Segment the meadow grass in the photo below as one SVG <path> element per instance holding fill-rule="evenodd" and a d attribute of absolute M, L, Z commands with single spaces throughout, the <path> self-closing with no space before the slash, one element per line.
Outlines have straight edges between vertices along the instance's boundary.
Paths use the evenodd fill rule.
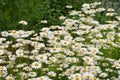
<path fill-rule="evenodd" d="M 91 3 L 97 1 L 101 1 L 102 3 L 101 7 L 103 7 L 110 8 L 110 7 L 115 9 L 118 13 L 120 12 L 119 1 L 120 0 L 74 0 L 76 1 L 70 0 L 1 0 L 0 3 L 0 23 L 0 33 L 1 31 L 10 30 L 19 30 L 21 29 L 21 25 L 18 25 L 18 23 L 20 20 L 24 20 L 28 22 L 29 23 L 26 27 L 25 30 L 33 30 L 38 31 L 43 27 L 54 25 L 60 25 L 62 23 L 60 19 L 59 21 L 59 16 L 65 15 L 63 16 L 69 16 L 68 13 L 71 9 L 68 9 L 64 6 L 69 5 L 73 6 L 74 11 L 75 10 L 79 10 L 80 9 L 82 4 L 85 3 Z M 40 24 L 41 20 L 48 20 L 48 24 Z M 102 17 L 100 21 L 103 22 L 106 18 L 104 17 Z M 99 15 L 97 16 L 96 14 L 96 18 L 100 17 Z"/>

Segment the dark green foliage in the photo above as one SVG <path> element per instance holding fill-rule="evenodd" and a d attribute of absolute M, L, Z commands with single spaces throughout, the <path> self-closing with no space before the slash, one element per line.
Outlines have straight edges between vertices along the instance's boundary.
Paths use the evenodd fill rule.
<path fill-rule="evenodd" d="M 47 27 L 51 25 L 60 25 L 61 23 L 60 19 L 59 21 L 59 16 L 63 16 L 62 15 L 66 16 L 68 15 L 68 11 L 70 11 L 70 9 L 68 9 L 67 10 L 66 5 L 72 5 L 73 7 L 73 9 L 78 10 L 80 9 L 82 4 L 85 3 L 89 3 L 97 1 L 102 1 L 102 6 L 109 7 L 111 7 L 117 10 L 118 13 L 120 10 L 119 11 L 120 7 L 119 9 L 120 1 L 118 0 L 0 0 L 0 32 L 6 30 L 16 29 L 14 30 L 22 29 L 20 24 L 19 26 L 18 22 L 21 20 L 25 20 L 29 23 L 28 24 L 25 29 L 26 30 L 32 30 L 39 31 L 42 27 L 46 27 L 47 25 Z M 45 19 L 48 20 L 48 24 L 41 24 L 40 21 Z"/>

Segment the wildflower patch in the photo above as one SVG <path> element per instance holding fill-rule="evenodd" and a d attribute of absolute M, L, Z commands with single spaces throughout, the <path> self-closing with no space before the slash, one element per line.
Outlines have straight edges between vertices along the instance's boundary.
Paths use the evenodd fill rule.
<path fill-rule="evenodd" d="M 61 16 L 60 19 L 64 21 L 63 22 L 60 27 L 59 25 L 47 27 L 42 28 L 38 33 L 33 30 L 29 31 L 21 30 L 17 30 L 19 31 L 13 30 L 5 31 L 1 32 L 0 45 L 0 80 L 119 80 L 120 78 L 120 16 L 116 13 L 115 13 L 113 8 L 106 9 L 102 7 L 100 7 L 101 3 L 102 2 L 96 2 L 89 4 L 87 3 L 83 4 L 81 10 L 79 11 L 72 10 L 70 13 L 69 11 L 70 17 Z M 98 20 L 100 19 L 96 19 L 96 15 L 100 15 L 102 14 L 106 15 L 106 19 L 103 23 Z M 18 22 L 24 26 L 28 24 L 26 21 L 22 21 Z M 68 8 L 72 8 L 73 7 L 69 5 L 65 6 Z M 47 20 L 43 20 L 42 23 L 46 23 L 47 25 Z"/>

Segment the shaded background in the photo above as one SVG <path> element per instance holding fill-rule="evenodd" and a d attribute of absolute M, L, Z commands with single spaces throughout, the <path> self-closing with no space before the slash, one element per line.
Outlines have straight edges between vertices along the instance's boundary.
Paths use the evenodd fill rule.
<path fill-rule="evenodd" d="M 68 15 L 68 11 L 71 11 L 68 9 L 66 9 L 66 5 L 72 5 L 74 10 L 80 10 L 81 7 L 83 3 L 91 3 L 96 1 L 100 1 L 102 2 L 102 6 L 100 7 L 104 6 L 106 8 L 113 8 L 117 11 L 116 12 L 120 14 L 120 0 L 0 0 L 0 32 L 5 30 L 9 30 L 13 29 L 17 30 L 21 29 L 21 25 L 18 25 L 18 22 L 21 20 L 25 20 L 29 23 L 28 24 L 25 29 L 26 30 L 32 30 L 39 31 L 42 27 L 46 27 L 52 25 L 59 25 L 61 24 L 61 20 L 60 22 L 59 17 L 63 15 L 66 16 Z M 48 24 L 41 24 L 40 21 L 45 19 L 48 20 Z"/>

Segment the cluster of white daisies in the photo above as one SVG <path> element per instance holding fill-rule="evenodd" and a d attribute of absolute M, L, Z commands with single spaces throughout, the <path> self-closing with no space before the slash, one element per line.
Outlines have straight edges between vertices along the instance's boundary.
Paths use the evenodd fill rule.
<path fill-rule="evenodd" d="M 80 11 L 73 10 L 69 13 L 71 17 L 67 18 L 68 17 L 62 16 L 59 18 L 63 20 L 62 26 L 57 26 L 59 25 L 47 27 L 42 28 L 39 33 L 34 32 L 36 31 L 13 30 L 5 31 L 1 32 L 0 45 L 0 80 L 119 80 L 120 78 L 120 58 L 119 60 L 120 52 L 120 16 L 117 16 L 119 15 L 113 11 L 115 10 L 111 8 L 107 9 L 100 7 L 101 2 L 95 2 L 90 4 L 86 3 L 82 5 L 82 7 Z M 108 18 L 107 22 L 105 20 L 103 25 L 99 20 L 95 20 L 96 15 L 106 14 L 104 15 Z M 20 24 L 27 25 L 27 22 L 21 20 Z M 72 6 L 67 6 L 68 8 L 72 8 Z M 41 22 L 47 23 L 47 21 L 43 21 Z"/>

